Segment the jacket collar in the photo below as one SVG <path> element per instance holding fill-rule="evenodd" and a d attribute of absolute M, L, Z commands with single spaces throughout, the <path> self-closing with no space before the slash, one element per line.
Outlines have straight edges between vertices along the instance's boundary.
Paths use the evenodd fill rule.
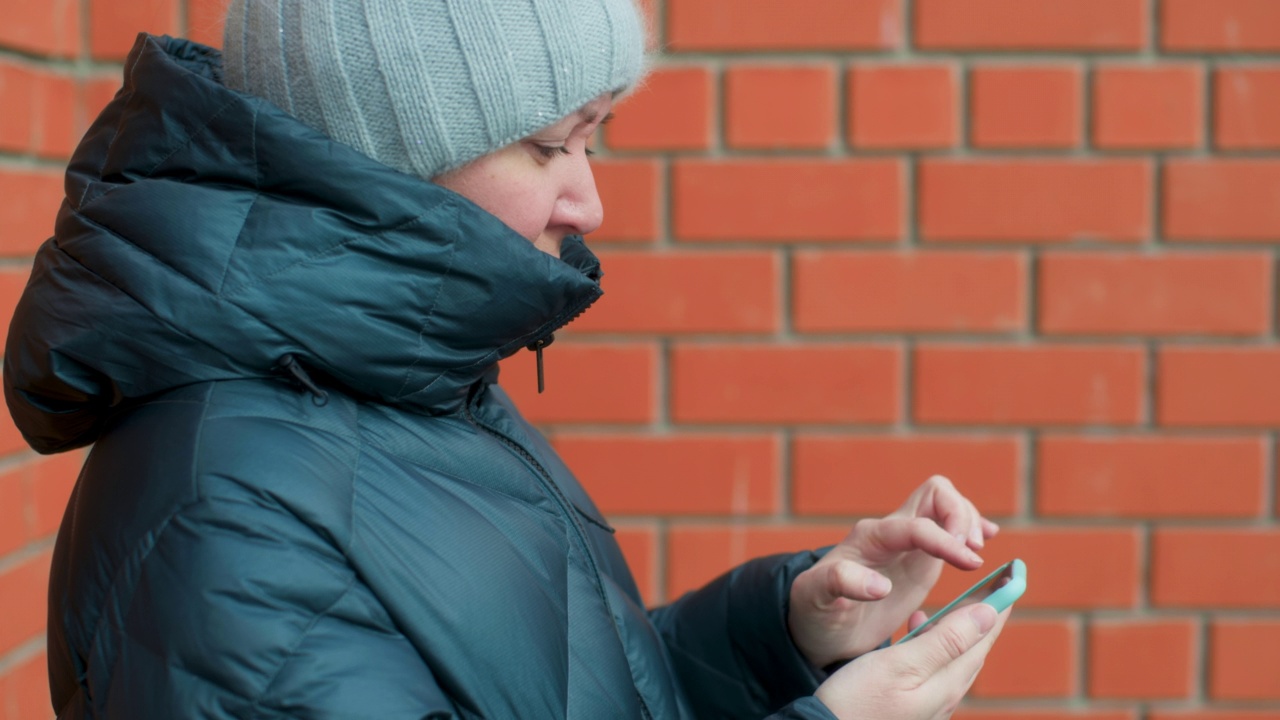
<path fill-rule="evenodd" d="M 267 375 L 285 354 L 352 393 L 419 412 L 451 412 L 493 364 L 568 323 L 601 295 L 599 263 L 578 237 L 566 239 L 560 260 L 545 254 L 486 212 L 450 190 L 391 169 L 319 134 L 265 101 L 232 91 L 219 83 L 220 57 L 216 51 L 187 41 L 142 35 L 127 60 L 124 86 L 90 129 L 68 168 L 67 193 L 54 240 L 42 248 L 6 353 L 6 389 L 36 406 L 72 402 L 89 413 L 191 382 Z"/>

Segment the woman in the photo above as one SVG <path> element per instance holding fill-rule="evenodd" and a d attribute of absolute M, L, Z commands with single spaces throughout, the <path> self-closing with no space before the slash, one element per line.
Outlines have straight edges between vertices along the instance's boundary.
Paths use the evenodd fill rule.
<path fill-rule="evenodd" d="M 59 718 L 750 718 L 945 718 L 967 688 L 1004 621 L 987 608 L 957 614 L 911 644 L 870 653 L 918 607 L 945 561 L 970 570 L 993 527 L 944 479 L 929 480 L 891 517 L 862 523 L 832 551 L 754 560 L 664 608 L 646 612 L 606 521 L 544 440 L 524 421 L 497 384 L 496 361 L 525 347 L 538 349 L 601 295 L 599 266 L 581 240 L 603 217 L 586 157 L 588 139 L 642 72 L 643 33 L 629 0 L 236 0 L 229 11 L 225 55 L 185 41 L 141 36 L 127 62 L 123 89 L 93 125 L 71 162 L 55 237 L 43 247 L 11 328 L 5 359 L 5 398 L 26 439 L 42 453 L 94 444 L 59 531 L 51 583 L 48 649 L 53 703 Z"/>

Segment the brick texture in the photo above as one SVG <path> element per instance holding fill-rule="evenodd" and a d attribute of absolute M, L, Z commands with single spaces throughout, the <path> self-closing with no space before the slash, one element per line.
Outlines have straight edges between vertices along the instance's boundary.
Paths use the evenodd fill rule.
<path fill-rule="evenodd" d="M 870 66 L 852 69 L 848 76 L 849 120 L 847 131 L 848 141 L 855 147 L 872 149 L 909 148 L 922 149 L 951 147 L 958 141 L 958 119 L 956 110 L 959 96 L 957 74 L 953 66 L 940 64 Z"/>
<path fill-rule="evenodd" d="M 1165 168 L 1162 192 L 1165 234 L 1172 241 L 1252 241 L 1273 243 L 1280 234 L 1280 205 L 1273 200 L 1280 191 L 1280 162 L 1269 160 L 1241 159 L 1203 160 L 1171 160 Z"/>
<path fill-rule="evenodd" d="M 1136 50 L 1145 44 L 1146 22 L 1145 3 L 1140 0 L 1073 0 L 1069 2 L 1054 0 L 917 0 L 914 31 L 916 44 L 923 49 L 1075 50 L 1079 51 Z"/>
<path fill-rule="evenodd" d="M 1071 148 L 1081 144 L 1083 129 L 1083 75 L 1079 67 L 1071 65 L 1035 65 L 1027 66 L 981 65 L 974 68 L 970 75 L 970 100 L 971 104 L 970 141 L 975 147 L 999 149 L 1026 148 Z"/>
<path fill-rule="evenodd" d="M 1202 105 L 1204 78 L 1200 65 L 1183 64 L 1166 66 L 1102 66 L 1095 71 L 1093 88 L 1094 94 L 1093 139 L 1098 147 L 1106 149 L 1171 149 L 1196 147 L 1202 143 L 1204 131 L 1202 119 L 1204 112 Z"/>
<path fill-rule="evenodd" d="M 1280 148 L 1280 65 L 1260 65 L 1256 66 L 1234 66 L 1217 69 L 1213 77 L 1213 119 L 1215 130 L 1214 142 L 1221 150 L 1263 150 Z"/>
<path fill-rule="evenodd" d="M 1209 667 L 1209 692 L 1212 698 L 1219 700 L 1280 700 L 1280 686 L 1276 682 L 1275 668 L 1280 667 L 1280 623 L 1274 620 L 1259 622 L 1223 620 L 1213 623 L 1210 630 L 1208 663 Z"/>
<path fill-rule="evenodd" d="M 816 65 L 742 65 L 731 67 L 724 74 L 726 116 L 725 141 L 730 147 L 746 149 L 819 149 L 828 147 L 835 138 L 836 94 L 836 69 L 830 64 Z M 777 112 L 778 107 L 785 107 L 787 112 Z"/>
<path fill-rule="evenodd" d="M 803 550 L 837 542 L 859 518 L 888 514 L 931 474 L 945 475 L 1003 529 L 983 553 L 988 568 L 1015 556 L 1028 562 L 1031 584 L 956 720 L 1280 720 L 1280 564 L 1280 287 L 1280 0 L 638 0 L 650 27 L 651 75 L 623 99 L 592 145 L 605 222 L 589 239 L 603 262 L 605 297 L 545 350 L 546 393 L 537 394 L 534 353 L 522 351 L 502 363 L 501 385 L 560 451 L 606 513 L 647 604 L 660 605 L 757 554 Z M 219 46 L 226 0 L 0 0 L 0 338 L 63 199 L 63 166 L 91 122 L 121 86 L 121 66 L 139 31 L 176 34 Z M 47 555 L 84 455 L 34 456 L 5 412 L 0 413 L 0 720 L 49 719 L 43 648 Z M 947 569 L 927 600 L 935 608 L 974 582 L 975 574 Z"/>
<path fill-rule="evenodd" d="M 1156 531 L 1152 540 L 1152 563 L 1151 600 L 1158 607 L 1204 608 L 1272 608 L 1280 603 L 1280 532 L 1268 529 L 1212 529 L 1172 527 Z"/>
<path fill-rule="evenodd" d="M 887 424 L 898 420 L 902 389 L 902 352 L 893 345 L 814 345 L 781 347 L 766 345 L 688 344 L 674 348 L 671 360 L 672 418 L 681 423 L 847 423 Z"/>
<path fill-rule="evenodd" d="M 1200 438 L 1149 436 L 1079 436 L 1050 434 L 1042 437 L 1037 448 L 1038 469 L 1036 481 L 1037 512 L 1042 516 L 1159 518 L 1166 517 L 1246 518 L 1259 516 L 1263 511 L 1267 443 L 1262 437 L 1222 438 L 1212 437 Z"/>
<path fill-rule="evenodd" d="M 1120 346 L 1054 346 L 1024 347 L 923 345 L 916 351 L 914 385 L 916 392 L 912 414 L 918 422 L 929 424 L 1129 425 L 1141 420 L 1145 360 L 1140 349 Z"/>
<path fill-rule="evenodd" d="M 966 241 L 1079 241 L 1138 242 L 1150 235 L 1151 171 L 1147 162 L 1140 160 L 1017 160 L 926 160 L 919 166 L 919 219 L 922 237 L 927 240 Z"/>
<path fill-rule="evenodd" d="M 1087 661 L 1089 693 L 1092 697 L 1122 699 L 1186 699 L 1194 693 L 1197 652 L 1197 624 L 1194 620 L 1171 619 L 1153 622 L 1115 621 L 1097 621 L 1090 627 L 1088 635 L 1089 652 Z"/>
<path fill-rule="evenodd" d="M 1125 253 L 1056 253 L 1043 255 L 1039 267 L 1039 328 L 1043 333 L 1075 335 L 1262 335 L 1270 330 L 1275 295 L 1272 278 L 1273 257 L 1264 253 L 1142 255 Z"/>
<path fill-rule="evenodd" d="M 901 253 L 869 252 L 804 251 L 793 256 L 793 327 L 804 332 L 854 331 L 859 332 L 950 332 L 1001 333 L 1025 328 L 1027 269 L 1023 257 L 1016 253 L 970 253 L 935 251 Z"/>
<path fill-rule="evenodd" d="M 1172 51 L 1246 52 L 1256 51 L 1273 52 L 1280 50 L 1280 8 L 1268 0 L 1161 0 L 1160 7 L 1162 21 L 1160 29 L 1161 44 L 1164 49 Z"/>
<path fill-rule="evenodd" d="M 766 241 L 851 240 L 894 240 L 904 233 L 902 163 L 892 159 L 836 160 L 771 160 L 723 161 L 691 160 L 677 162 L 673 169 L 673 230 L 678 240 Z"/>
<path fill-rule="evenodd" d="M 900 45 L 904 34 L 901 0 L 808 0 L 802 4 L 789 0 L 748 0 L 729 2 L 722 0 L 667 0 L 667 41 L 672 51 L 715 51 L 738 50 L 773 51 L 802 49 L 849 50 L 886 49 Z"/>
<path fill-rule="evenodd" d="M 806 434 L 797 436 L 792 447 L 793 512 L 804 515 L 827 516 L 883 516 L 898 508 L 909 494 L 932 475 L 943 473 L 986 515 L 996 517 L 1012 515 L 1019 507 L 1021 492 L 1019 480 L 1023 459 L 1019 440 L 1009 436 L 944 436 L 900 437 L 879 435 L 855 436 L 828 434 Z"/>

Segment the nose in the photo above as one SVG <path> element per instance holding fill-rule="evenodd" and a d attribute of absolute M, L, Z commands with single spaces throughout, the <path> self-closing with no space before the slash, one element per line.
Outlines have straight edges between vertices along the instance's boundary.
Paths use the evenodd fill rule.
<path fill-rule="evenodd" d="M 587 235 L 597 229 L 603 221 L 603 207 L 591 167 L 584 153 L 564 158 L 573 162 L 565 164 L 566 175 L 562 181 L 562 187 L 551 220 L 550 225 L 563 228 L 567 234 Z"/>

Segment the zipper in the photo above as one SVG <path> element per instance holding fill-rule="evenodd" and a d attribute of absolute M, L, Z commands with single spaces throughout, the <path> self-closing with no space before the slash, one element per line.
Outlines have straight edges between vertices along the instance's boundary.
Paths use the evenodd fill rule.
<path fill-rule="evenodd" d="M 542 484 L 550 493 L 564 515 L 568 517 L 574 529 L 595 582 L 598 594 L 608 615 L 623 652 L 623 658 L 635 683 L 634 671 L 626 657 L 625 643 L 610 601 L 605 591 L 601 573 L 591 549 L 588 535 L 575 505 L 565 496 L 547 470 L 528 450 L 511 438 L 479 421 L 474 415 L 471 408 L 472 398 L 468 398 L 464 405 L 464 415 L 470 423 L 496 439 L 533 468 Z M 639 688 L 635 687 L 642 717 L 651 720 L 653 716 Z"/>
<path fill-rule="evenodd" d="M 541 395 L 545 391 L 544 358 L 543 349 L 554 342 L 554 333 L 568 324 L 584 313 L 603 293 L 597 286 L 594 293 L 587 297 L 560 322 L 553 325 L 549 330 L 533 339 L 525 348 L 536 353 L 537 392 Z"/>

